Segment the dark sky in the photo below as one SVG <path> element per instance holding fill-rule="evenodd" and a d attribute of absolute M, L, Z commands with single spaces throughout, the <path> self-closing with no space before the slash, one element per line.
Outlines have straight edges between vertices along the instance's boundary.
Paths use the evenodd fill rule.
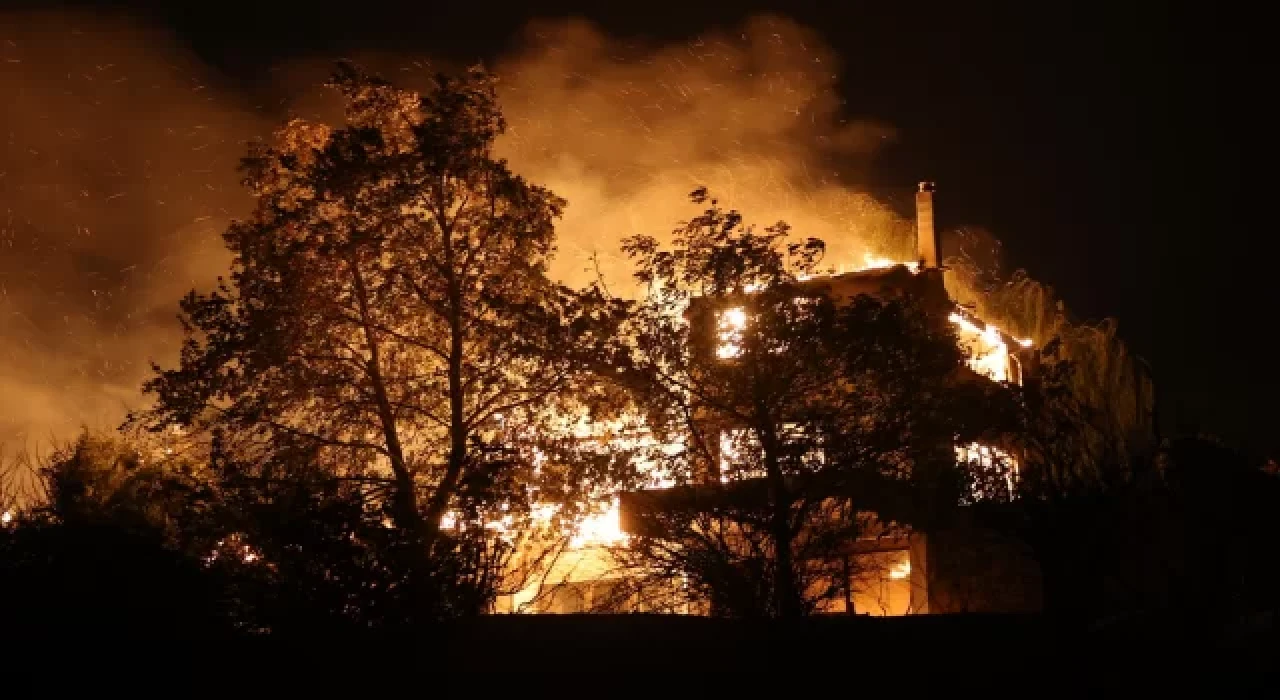
<path fill-rule="evenodd" d="M 828 3 L 529 3 L 520 11 L 489 3 L 357 3 L 341 12 L 322 2 L 134 2 L 126 4 L 169 26 L 232 81 L 249 81 L 275 61 L 303 56 L 334 56 L 345 50 L 405 50 L 469 61 L 500 54 L 530 17 L 585 16 L 615 34 L 678 40 L 765 10 L 783 14 L 818 30 L 844 61 L 840 87 L 852 117 L 870 116 L 898 127 L 898 139 L 878 159 L 872 186 L 902 192 L 920 178 L 938 182 L 941 226 L 986 226 L 1003 241 L 1009 263 L 1056 287 L 1079 317 L 1118 317 L 1125 340 L 1154 365 L 1166 426 L 1212 431 L 1262 453 L 1280 448 L 1273 398 L 1278 387 L 1267 334 L 1275 296 L 1270 281 L 1274 230 L 1259 221 L 1269 190 L 1244 171 L 1257 157 L 1259 118 L 1248 107 L 1259 98 L 1244 18 L 1222 9 L 1176 4 L 1160 9 L 1028 3 L 997 10 L 976 3 L 860 2 Z"/>

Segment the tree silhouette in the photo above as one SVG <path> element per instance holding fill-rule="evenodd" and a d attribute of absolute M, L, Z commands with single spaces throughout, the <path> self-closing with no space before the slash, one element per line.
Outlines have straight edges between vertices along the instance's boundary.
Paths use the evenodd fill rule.
<path fill-rule="evenodd" d="M 195 552 L 203 548 L 196 540 L 200 530 L 189 526 L 200 518 L 209 495 L 201 479 L 175 465 L 157 463 L 118 438 L 85 434 L 36 463 L 35 477 L 40 500 L 27 502 L 16 519 L 0 528 L 0 594 L 13 603 L 6 618 L 6 630 L 13 638 L 115 636 L 127 633 L 182 638 L 203 637 L 232 631 L 222 614 L 217 581 L 206 574 Z"/>
<path fill-rule="evenodd" d="M 234 257 L 232 275 L 210 294 L 190 293 L 181 303 L 187 336 L 178 369 L 162 370 L 145 386 L 158 400 L 145 419 L 152 428 L 174 425 L 220 432 L 221 446 L 239 464 L 269 469 L 275 454 L 305 450 L 334 476 L 359 480 L 389 495 L 389 522 L 418 544 L 405 548 L 423 599 L 437 599 L 432 615 L 474 611 L 475 597 L 462 609 L 443 601 L 459 582 L 424 584 L 444 569 L 483 587 L 491 584 L 492 570 L 454 571 L 464 539 L 495 546 L 484 525 L 500 518 L 515 527 L 527 516 L 536 480 L 551 478 L 554 470 L 537 470 L 530 445 L 579 369 L 572 350 L 595 339 L 581 299 L 548 281 L 545 268 L 553 250 L 553 224 L 565 203 L 546 189 L 527 183 L 491 154 L 494 140 L 504 127 L 491 77 L 477 70 L 462 78 L 439 77 L 424 94 L 407 92 L 342 65 L 331 83 L 346 100 L 346 124 L 339 129 L 295 120 L 278 132 L 275 145 L 256 144 L 243 162 L 244 182 L 259 202 L 250 218 L 233 224 L 223 236 Z"/>

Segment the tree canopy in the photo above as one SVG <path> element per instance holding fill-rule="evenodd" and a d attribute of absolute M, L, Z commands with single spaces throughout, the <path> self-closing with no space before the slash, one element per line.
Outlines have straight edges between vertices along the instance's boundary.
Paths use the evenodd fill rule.
<path fill-rule="evenodd" d="M 840 550 L 861 535 L 914 521 L 958 503 L 964 478 L 957 468 L 954 447 L 995 433 L 996 424 L 975 418 L 997 403 L 999 386 L 965 380 L 964 358 L 945 314 L 928 313 L 928 299 L 909 290 L 883 298 L 841 296 L 827 281 L 815 279 L 824 245 L 815 239 L 794 240 L 784 223 L 758 231 L 699 189 L 692 198 L 707 209 L 675 232 L 670 250 L 648 237 L 631 238 L 625 246 L 650 294 L 633 308 L 626 329 L 634 350 L 621 374 L 661 445 L 680 444 L 681 450 L 654 449 L 649 461 L 673 484 L 724 483 L 726 495 L 716 507 L 652 514 L 650 535 L 632 544 L 638 566 L 688 576 L 701 593 L 733 614 L 792 616 L 817 609 L 844 591 L 849 577 L 830 568 L 846 561 Z"/>
<path fill-rule="evenodd" d="M 234 256 L 231 275 L 211 293 L 191 292 L 181 303 L 187 337 L 177 369 L 158 369 L 146 388 L 157 400 L 144 419 L 154 429 L 175 425 L 218 434 L 220 447 L 239 461 L 267 469 L 273 455 L 305 449 L 336 476 L 358 480 L 389 495 L 389 518 L 437 562 L 455 554 L 461 530 L 484 533 L 488 521 L 527 517 L 536 481 L 554 478 L 554 470 L 537 470 L 532 443 L 548 427 L 550 405 L 569 396 L 568 387 L 582 372 L 573 350 L 596 341 L 583 299 L 547 279 L 547 263 L 554 251 L 554 224 L 566 203 L 546 189 L 526 182 L 492 154 L 494 138 L 505 129 L 492 77 L 478 70 L 459 78 L 441 76 L 422 94 L 406 91 L 343 65 L 331 82 L 346 104 L 345 124 L 338 128 L 295 120 L 279 131 L 273 144 L 254 144 L 243 162 L 244 183 L 258 200 L 252 216 L 229 227 L 223 238 Z M 413 567 L 430 570 L 434 562 L 422 559 Z"/>

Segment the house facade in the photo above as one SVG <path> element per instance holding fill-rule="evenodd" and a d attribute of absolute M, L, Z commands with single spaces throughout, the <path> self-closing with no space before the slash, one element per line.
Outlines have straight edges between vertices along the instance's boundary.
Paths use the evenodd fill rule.
<path fill-rule="evenodd" d="M 840 588 L 844 595 L 827 596 L 822 612 L 889 616 L 962 611 L 1030 611 L 1040 608 L 1039 573 L 1022 545 L 963 518 L 944 530 L 925 533 L 878 521 L 878 515 L 869 512 L 866 532 L 839 550 L 845 566 Z M 499 598 L 496 612 L 573 613 L 577 612 L 645 610 L 645 601 L 625 593 L 627 570 L 620 560 L 629 536 L 645 534 L 646 520 L 663 510 L 709 508 L 746 486 L 726 483 L 710 474 L 704 483 L 673 485 L 623 494 L 593 527 L 598 537 L 581 539 L 555 556 L 536 579 L 519 592 Z M 953 323 L 966 350 L 972 380 L 1020 382 L 1027 371 L 1034 371 L 1030 342 L 1016 339 L 986 324 L 955 304 L 946 291 L 933 218 L 933 186 L 923 182 L 916 195 L 918 263 L 878 265 L 854 272 L 810 279 L 804 282 L 838 301 L 864 295 L 879 297 L 908 293 L 921 302 L 927 312 Z M 980 445 L 957 445 L 957 459 L 975 461 L 995 459 L 994 448 Z M 711 612 L 710 606 L 691 602 L 676 612 L 699 614 Z M 725 314 L 734 312 L 730 309 L 714 312 L 723 324 Z"/>

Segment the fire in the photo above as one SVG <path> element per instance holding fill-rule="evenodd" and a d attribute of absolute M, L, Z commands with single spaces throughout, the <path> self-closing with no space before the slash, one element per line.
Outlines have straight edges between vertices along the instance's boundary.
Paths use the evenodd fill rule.
<path fill-rule="evenodd" d="M 738 357 L 741 353 L 741 346 L 742 332 L 746 325 L 747 318 L 745 310 L 739 307 L 734 307 L 721 312 L 718 319 L 717 335 L 719 342 L 717 349 L 717 358 L 726 359 Z"/>
<path fill-rule="evenodd" d="M 1013 493 L 1018 469 L 1018 463 L 1010 454 L 998 448 L 976 443 L 954 447 L 958 462 L 979 465 L 985 467 L 1007 467 L 1004 476 L 1009 493 Z M 981 494 L 974 494 L 976 498 L 981 498 Z"/>
<path fill-rule="evenodd" d="M 13 514 L 9 511 L 5 511 L 0 517 L 0 524 L 8 525 L 13 519 Z"/>
<path fill-rule="evenodd" d="M 955 451 L 958 459 L 963 461 L 979 463 L 985 466 L 992 466 L 998 462 L 1013 464 L 1012 458 L 1005 452 L 997 448 L 976 443 L 972 443 L 966 446 L 956 446 Z"/>
<path fill-rule="evenodd" d="M 759 454 L 758 443 L 754 443 L 748 431 L 740 429 L 732 429 L 721 432 L 719 438 L 721 482 L 728 483 L 732 480 L 744 478 L 759 478 L 765 475 L 763 470 L 744 470 L 734 468 L 744 456 L 739 448 L 740 445 Z"/>
<path fill-rule="evenodd" d="M 742 307 L 732 307 L 719 313 L 717 320 L 717 357 L 721 359 L 732 359 L 740 356 L 742 351 L 741 344 L 742 332 L 746 325 L 748 316 Z M 905 267 L 914 274 L 919 271 L 919 263 L 896 261 L 887 257 L 866 253 L 861 266 L 841 265 L 838 270 L 833 270 L 828 274 L 842 274 L 846 272 L 859 272 L 869 270 L 887 269 L 899 266 Z M 802 274 L 798 278 L 801 282 L 827 275 L 821 274 Z M 760 290 L 760 284 L 748 283 L 744 289 L 748 294 Z"/>
<path fill-rule="evenodd" d="M 564 561 L 554 566 L 542 582 L 512 597 L 512 612 L 525 610 L 541 585 L 590 580 L 608 572 L 612 556 L 610 547 L 627 547 L 631 537 L 622 530 L 617 494 L 598 493 L 582 504 L 586 514 L 570 523 L 557 525 L 557 516 L 563 513 L 560 506 L 535 503 L 531 525 L 536 528 L 560 528 L 567 541 Z M 1010 346 L 1031 347 L 1031 340 L 1013 338 L 995 327 L 958 310 L 949 315 L 949 321 L 958 327 L 961 345 L 970 350 L 969 366 L 977 372 L 996 381 L 1016 379 Z M 645 449 L 659 447 L 640 421 L 634 417 L 601 423 L 594 422 L 585 416 L 566 416 L 564 429 L 579 438 L 597 440 L 608 449 Z M 743 352 L 743 335 L 751 316 L 745 307 L 724 308 L 716 317 L 716 357 L 723 359 L 740 358 Z M 1016 467 L 1006 454 L 995 448 L 974 444 L 955 448 L 957 460 L 990 464 L 998 461 Z M 920 263 L 899 261 L 867 253 L 859 266 L 847 266 L 834 274 L 904 267 L 914 274 L 920 271 Z M 514 536 L 514 529 L 521 527 L 509 518 L 500 518 L 485 524 L 485 528 L 503 537 Z M 884 573 L 888 580 L 903 581 L 913 574 L 910 560 L 906 559 L 895 564 Z M 721 434 L 721 456 L 728 462 L 734 462 L 735 452 L 741 437 Z M 664 488 L 676 484 L 674 479 L 652 468 L 647 488 Z M 448 513 L 441 523 L 444 528 L 465 527 L 456 514 Z M 728 464 L 722 464 L 721 480 L 730 481 Z M 680 450 L 680 445 L 662 445 L 663 450 Z M 759 476 L 754 474 L 735 474 L 738 478 Z M 747 293 L 759 291 L 752 286 Z"/>
<path fill-rule="evenodd" d="M 590 425 L 590 435 L 595 436 L 608 435 L 608 448 L 641 452 L 636 468 L 645 476 L 645 488 L 658 489 L 673 487 L 677 482 L 673 475 L 665 473 L 643 455 L 642 451 L 657 448 L 670 455 L 681 452 L 685 446 L 680 442 L 660 444 L 646 428 L 639 427 L 640 421 L 637 417 L 629 416 L 612 421 Z M 604 546 L 625 545 L 629 538 L 621 529 L 619 500 L 616 494 L 608 497 L 598 496 L 596 505 L 576 526 L 570 539 L 569 546 L 572 551 Z M 548 520 L 552 511 L 546 510 Z M 741 320 L 745 324 L 745 313 Z"/>
<path fill-rule="evenodd" d="M 948 319 L 960 328 L 961 343 L 970 351 L 969 366 L 975 371 L 996 381 L 1009 381 L 1016 378 L 1012 370 L 1014 361 L 1011 356 L 1006 338 L 1023 348 L 1033 347 L 1033 340 L 1008 336 L 995 326 L 967 316 L 959 312 L 952 312 Z M 742 353 L 741 338 L 748 319 L 746 311 L 740 307 L 732 307 L 719 313 L 717 320 L 717 358 L 728 359 L 739 357 Z M 901 262 L 868 253 L 864 255 L 864 265 L 855 271 L 883 269 L 902 266 L 915 273 L 920 269 L 918 263 Z"/>
<path fill-rule="evenodd" d="M 995 381 L 1010 381 L 1013 377 L 1012 370 L 1014 361 L 1011 357 L 1005 335 L 996 326 L 972 319 L 958 312 L 954 312 L 949 315 L 949 320 L 960 328 L 960 341 L 970 352 L 969 365 L 974 371 L 989 377 Z M 1033 343 L 1030 339 L 1011 339 L 1023 348 L 1032 347 Z"/>
<path fill-rule="evenodd" d="M 906 267 L 913 273 L 917 273 L 919 269 L 919 262 L 906 262 L 896 261 L 890 258 L 869 253 L 865 253 L 863 257 L 863 266 L 854 269 L 854 271 L 872 270 L 879 269 L 886 269 L 898 266 L 902 266 Z"/>
<path fill-rule="evenodd" d="M 907 579 L 910 575 L 912 570 L 911 563 L 909 558 L 905 558 L 898 564 L 888 572 L 888 578 L 894 580 L 900 580 Z"/>
<path fill-rule="evenodd" d="M 579 549 L 591 546 L 608 546 L 621 544 L 627 542 L 628 536 L 621 529 L 619 499 L 615 496 L 604 511 L 587 516 L 578 526 L 576 532 L 570 541 L 570 548 Z"/>
<path fill-rule="evenodd" d="M 211 552 L 204 557 L 204 564 L 211 564 L 221 558 L 225 552 L 240 559 L 244 564 L 250 564 L 262 560 L 262 555 L 253 547 L 243 542 L 240 533 L 235 533 L 223 539 L 218 540 Z"/>

